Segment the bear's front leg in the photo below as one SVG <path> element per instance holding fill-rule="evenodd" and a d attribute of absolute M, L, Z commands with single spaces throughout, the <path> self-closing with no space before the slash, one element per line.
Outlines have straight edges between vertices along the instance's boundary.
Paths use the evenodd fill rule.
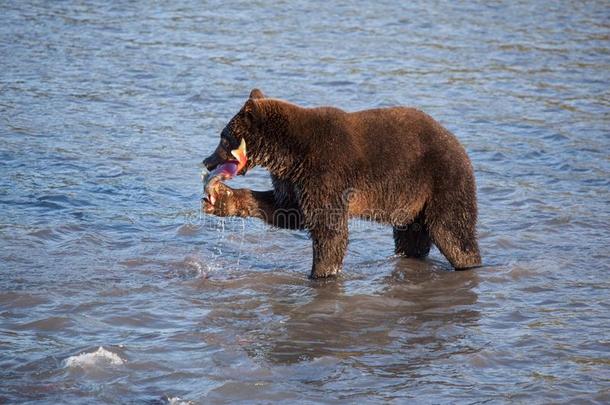
<path fill-rule="evenodd" d="M 223 217 L 231 216 L 240 217 L 250 217 L 259 218 L 271 225 L 282 228 L 291 229 L 302 229 L 303 225 L 302 214 L 297 204 L 289 200 L 284 199 L 280 205 L 276 200 L 274 191 L 255 191 L 247 189 L 233 189 L 222 183 L 217 183 L 215 191 L 216 200 L 213 206 L 207 199 L 203 199 L 202 206 L 204 212 L 210 214 Z"/>
<path fill-rule="evenodd" d="M 219 183 L 215 186 L 216 198 L 215 203 L 211 204 L 207 199 L 202 200 L 202 210 L 206 213 L 222 217 L 234 216 L 241 217 L 246 217 L 251 215 L 251 210 L 256 207 L 251 197 L 250 190 L 242 189 L 233 189 L 223 183 Z"/>
<path fill-rule="evenodd" d="M 347 214 L 341 214 L 339 218 L 335 217 L 335 220 L 321 221 L 317 221 L 310 230 L 310 234 L 313 244 L 313 263 L 310 278 L 315 279 L 320 278 L 324 278 L 337 275 L 341 270 L 348 243 L 348 237 Z"/>

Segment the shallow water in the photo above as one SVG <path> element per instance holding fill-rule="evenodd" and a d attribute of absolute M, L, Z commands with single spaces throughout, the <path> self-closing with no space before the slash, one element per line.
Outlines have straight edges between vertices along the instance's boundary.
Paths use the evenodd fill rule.
<path fill-rule="evenodd" d="M 0 402 L 123 403 L 287 401 L 341 403 L 417 400 L 426 403 L 610 401 L 610 156 L 610 33 L 608 2 L 507 2 L 503 4 L 442 2 L 363 2 L 340 6 L 327 2 L 279 2 L 270 8 L 265 2 L 158 2 L 21 2 L 0 4 L 0 261 Z M 198 164 L 214 147 L 220 130 L 256 85 L 272 96 L 309 106 L 328 104 L 351 110 L 397 104 L 420 106 L 456 133 L 469 151 L 477 174 L 480 214 L 480 242 L 486 267 L 471 272 L 453 272 L 436 249 L 426 263 L 392 257 L 391 229 L 364 222 L 352 222 L 349 254 L 342 277 L 328 283 L 307 280 L 311 260 L 310 243 L 304 233 L 271 229 L 254 220 L 221 220 L 200 215 L 201 187 Z M 263 190 L 270 185 L 265 171 L 256 170 L 232 183 Z"/>

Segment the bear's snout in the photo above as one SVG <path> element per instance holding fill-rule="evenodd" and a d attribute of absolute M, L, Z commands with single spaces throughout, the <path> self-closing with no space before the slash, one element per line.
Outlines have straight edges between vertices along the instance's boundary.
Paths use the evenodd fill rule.
<path fill-rule="evenodd" d="M 221 158 L 217 153 L 213 153 L 213 154 L 204 159 L 202 162 L 206 169 L 210 171 L 214 170 L 216 167 L 223 163 L 224 163 L 225 159 Z"/>

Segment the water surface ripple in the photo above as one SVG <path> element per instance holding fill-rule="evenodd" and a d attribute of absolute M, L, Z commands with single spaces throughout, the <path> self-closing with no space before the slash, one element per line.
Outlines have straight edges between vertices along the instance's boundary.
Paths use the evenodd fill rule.
<path fill-rule="evenodd" d="M 521 402 L 610 402 L 610 250 L 610 46 L 610 14 L 607 1 L 416 2 L 351 2 L 341 5 L 325 1 L 257 2 L 110 2 L 95 0 L 54 2 L 33 1 L 3 2 L 0 6 L 0 362 L 0 402 L 103 403 L 251 402 L 352 403 L 417 400 L 426 403 Z M 311 262 L 310 243 L 303 233 L 273 230 L 256 221 L 219 220 L 200 215 L 198 162 L 214 147 L 219 131 L 255 85 L 270 95 L 308 106 L 335 105 L 350 110 L 400 104 L 421 107 L 457 134 L 469 151 L 477 174 L 480 210 L 480 241 L 486 267 L 470 272 L 453 272 L 436 249 L 425 263 L 393 257 L 390 229 L 354 221 L 344 275 L 334 282 L 311 283 L 306 277 Z M 270 185 L 265 171 L 256 170 L 234 184 L 264 189 Z"/>

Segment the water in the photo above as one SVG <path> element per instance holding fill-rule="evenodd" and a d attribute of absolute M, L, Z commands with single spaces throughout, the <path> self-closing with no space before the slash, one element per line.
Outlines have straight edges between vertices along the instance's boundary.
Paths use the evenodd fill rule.
<path fill-rule="evenodd" d="M 0 4 L 0 262 L 0 402 L 121 403 L 298 402 L 354 403 L 415 400 L 426 403 L 610 401 L 610 157 L 610 30 L 608 2 L 404 2 L 360 2 L 339 6 L 329 2 L 207 2 L 21 2 Z M 480 214 L 480 243 L 486 267 L 470 272 L 453 272 L 436 249 L 426 263 L 392 257 L 391 229 L 354 221 L 344 273 L 337 281 L 315 283 L 306 279 L 311 263 L 310 243 L 304 233 L 270 229 L 257 221 L 221 220 L 200 215 L 201 186 L 198 163 L 215 147 L 219 131 L 243 103 L 252 87 L 306 106 L 333 105 L 352 110 L 397 104 L 420 106 L 457 134 L 469 151 L 477 174 Z M 231 184 L 261 189 L 269 187 L 269 178 L 260 168 Z"/>

